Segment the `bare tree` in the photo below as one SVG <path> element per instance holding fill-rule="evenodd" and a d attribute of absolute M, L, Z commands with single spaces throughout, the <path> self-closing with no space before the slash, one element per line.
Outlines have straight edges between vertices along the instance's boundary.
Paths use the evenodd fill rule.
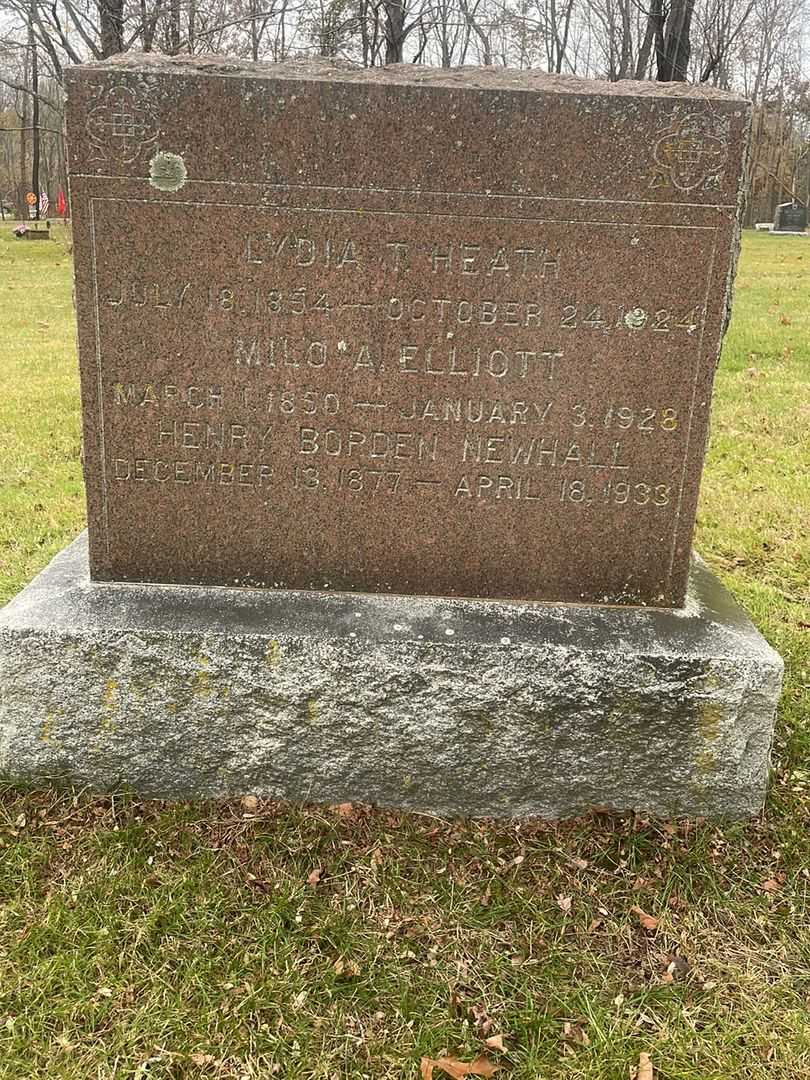
<path fill-rule="evenodd" d="M 256 60 L 315 52 L 330 57 L 347 57 L 367 66 L 400 62 L 431 63 L 447 68 L 466 63 L 498 64 L 609 79 L 693 80 L 742 89 L 757 102 L 751 185 L 760 209 L 785 196 L 785 190 L 805 190 L 810 161 L 807 151 L 810 123 L 801 88 L 807 81 L 803 34 L 810 0 L 0 0 L 0 114 L 0 189 L 14 189 L 20 202 L 39 172 L 43 185 L 61 175 L 61 83 L 65 66 L 135 48 L 173 52 L 224 52 Z"/>
<path fill-rule="evenodd" d="M 124 23 L 123 8 L 123 0 L 98 0 L 100 51 L 103 59 L 124 51 L 124 44 L 123 27 Z"/>

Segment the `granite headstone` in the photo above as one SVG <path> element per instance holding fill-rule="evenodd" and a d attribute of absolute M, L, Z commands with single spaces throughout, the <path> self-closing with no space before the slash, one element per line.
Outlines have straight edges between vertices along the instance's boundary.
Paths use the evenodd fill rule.
<path fill-rule="evenodd" d="M 806 207 L 796 202 L 786 202 L 778 206 L 775 213 L 773 227 L 773 232 L 805 232 L 807 228 L 807 211 Z"/>
<path fill-rule="evenodd" d="M 317 61 L 248 66 L 223 60 L 129 56 L 68 71 L 68 128 L 92 575 L 99 579 L 679 606 L 683 604 L 715 366 L 728 311 L 749 112 L 743 99 L 710 88 L 625 82 L 610 84 L 489 69 L 451 72 L 406 65 L 378 71 Z"/>
<path fill-rule="evenodd" d="M 707 568 L 689 555 L 715 363 L 730 304 L 749 106 L 734 96 L 703 87 L 595 83 L 506 71 L 434 71 L 412 66 L 366 72 L 335 64 L 246 65 L 221 58 L 124 57 L 68 72 L 68 127 L 90 535 L 74 542 L 0 613 L 0 776 L 28 782 L 51 780 L 164 797 L 258 795 L 297 800 L 360 801 L 432 813 L 561 817 L 599 806 L 659 815 L 752 815 L 763 803 L 782 662 Z"/>

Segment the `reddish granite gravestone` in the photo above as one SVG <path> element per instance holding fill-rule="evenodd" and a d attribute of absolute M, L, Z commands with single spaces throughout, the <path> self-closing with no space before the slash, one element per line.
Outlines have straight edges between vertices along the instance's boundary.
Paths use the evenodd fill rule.
<path fill-rule="evenodd" d="M 436 72 L 410 66 L 367 72 L 321 63 L 249 66 L 216 58 L 129 57 L 68 72 L 68 127 L 91 547 L 82 535 L 0 613 L 0 777 L 187 798 L 253 794 L 304 801 L 361 802 L 441 814 L 562 817 L 600 807 L 667 816 L 749 816 L 762 808 L 782 663 L 699 559 L 687 570 L 715 362 L 728 311 L 748 110 L 744 101 L 701 87 L 593 83 L 500 71 Z"/>
<path fill-rule="evenodd" d="M 710 88 L 625 82 L 606 84 L 489 69 L 452 72 L 406 66 L 368 71 L 322 62 L 248 66 L 218 58 L 128 57 L 69 70 L 67 115 L 92 572 L 96 580 L 197 583 L 676 606 L 683 604 L 716 359 L 728 314 L 749 114 L 745 101 Z"/>

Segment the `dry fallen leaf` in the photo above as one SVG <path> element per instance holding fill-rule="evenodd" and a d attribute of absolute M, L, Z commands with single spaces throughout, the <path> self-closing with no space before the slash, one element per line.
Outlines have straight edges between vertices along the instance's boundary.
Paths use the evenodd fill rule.
<path fill-rule="evenodd" d="M 572 897 L 568 896 L 560 895 L 555 898 L 557 904 L 562 911 L 567 914 L 571 911 L 572 903 Z"/>
<path fill-rule="evenodd" d="M 241 808 L 243 812 L 252 814 L 256 812 L 258 808 L 258 798 L 254 795 L 246 795 L 241 800 Z"/>
<path fill-rule="evenodd" d="M 767 893 L 776 893 L 781 887 L 780 881 L 774 878 L 765 880 L 761 883 L 760 888 Z"/>
<path fill-rule="evenodd" d="M 494 1022 L 488 1014 L 485 1005 L 474 1004 L 469 1008 L 470 1018 L 474 1021 L 477 1032 L 482 1038 L 490 1035 Z"/>
<path fill-rule="evenodd" d="M 215 1063 L 214 1055 L 196 1052 L 189 1055 L 189 1058 L 192 1063 L 198 1066 L 202 1066 Z"/>
<path fill-rule="evenodd" d="M 691 966 L 689 960 L 682 955 L 676 954 L 668 965 L 666 971 L 669 976 L 674 980 L 684 979 L 689 972 Z"/>
<path fill-rule="evenodd" d="M 333 964 L 333 968 L 335 972 L 339 977 L 350 978 L 360 975 L 360 967 L 352 960 L 339 957 Z"/>
<path fill-rule="evenodd" d="M 654 1075 L 652 1063 L 649 1054 L 642 1052 L 639 1057 L 639 1060 L 636 1080 L 654 1080 Z"/>
<path fill-rule="evenodd" d="M 565 1022 L 563 1026 L 563 1037 L 566 1041 L 587 1047 L 590 1043 L 590 1039 L 587 1033 L 580 1024 L 569 1022 Z"/>
<path fill-rule="evenodd" d="M 421 1073 L 423 1080 L 433 1080 L 434 1069 L 438 1069 L 455 1080 L 461 1080 L 468 1076 L 492 1077 L 500 1067 L 485 1056 L 481 1055 L 472 1062 L 463 1062 L 451 1057 L 444 1057 L 437 1059 L 431 1059 L 424 1056 L 421 1060 Z"/>
<path fill-rule="evenodd" d="M 346 818 L 351 816 L 354 812 L 354 804 L 350 802 L 345 802 L 332 806 L 331 808 L 337 815 L 339 817 Z"/>
<path fill-rule="evenodd" d="M 501 1051 L 505 1050 L 503 1035 L 499 1034 L 497 1035 L 491 1036 L 485 1039 L 485 1045 L 490 1049 Z"/>
<path fill-rule="evenodd" d="M 637 915 L 639 921 L 642 927 L 647 930 L 653 931 L 657 929 L 659 922 L 658 918 L 650 915 L 643 911 L 638 905 L 631 907 L 631 912 Z"/>
<path fill-rule="evenodd" d="M 313 887 L 318 885 L 321 880 L 323 872 L 323 868 L 314 868 L 307 877 L 307 884 Z"/>

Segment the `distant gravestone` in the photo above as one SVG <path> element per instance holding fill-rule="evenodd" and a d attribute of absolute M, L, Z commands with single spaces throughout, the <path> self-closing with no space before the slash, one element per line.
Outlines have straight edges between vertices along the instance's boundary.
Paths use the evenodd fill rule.
<path fill-rule="evenodd" d="M 607 84 L 492 69 L 449 72 L 406 66 L 366 71 L 333 62 L 250 65 L 222 58 L 131 56 L 69 70 L 67 118 L 90 537 L 77 540 L 0 614 L 0 774 L 28 780 L 46 777 L 161 796 L 260 794 L 291 799 L 370 802 L 431 813 L 560 817 L 598 806 L 665 815 L 755 814 L 763 800 L 782 663 L 706 568 L 689 559 L 715 363 L 729 312 L 750 105 L 712 88 L 623 82 Z"/>
<path fill-rule="evenodd" d="M 788 202 L 779 205 L 775 213 L 773 227 L 773 232 L 805 232 L 807 228 L 807 210 L 805 206 L 795 202 Z"/>
<path fill-rule="evenodd" d="M 452 74 L 410 67 L 380 72 L 298 62 L 254 69 L 128 58 L 71 72 L 68 118 L 92 572 L 99 579 L 673 605 L 683 603 L 715 365 L 727 312 L 747 109 L 730 95 L 626 83 L 603 85 L 508 72 Z"/>

